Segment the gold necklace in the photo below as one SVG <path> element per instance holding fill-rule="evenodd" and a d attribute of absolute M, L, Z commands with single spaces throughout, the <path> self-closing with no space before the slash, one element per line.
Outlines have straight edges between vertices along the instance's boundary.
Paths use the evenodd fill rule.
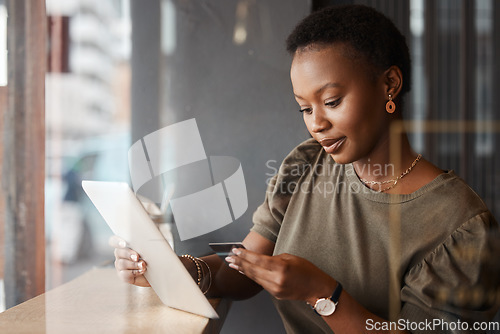
<path fill-rule="evenodd" d="M 392 183 L 391 185 L 383 189 L 376 190 L 374 191 L 380 192 L 384 192 L 395 187 L 400 179 L 401 179 L 409 173 L 410 173 L 414 166 L 419 162 L 423 155 L 419 154 L 418 155 L 409 168 L 405 170 L 402 174 L 394 179 L 389 180 L 385 181 L 369 181 L 365 179 L 361 178 L 360 179 L 362 183 L 368 186 L 369 185 L 377 185 L 381 188 L 382 185 Z M 371 188 L 370 186 L 370 189 L 375 190 Z"/>

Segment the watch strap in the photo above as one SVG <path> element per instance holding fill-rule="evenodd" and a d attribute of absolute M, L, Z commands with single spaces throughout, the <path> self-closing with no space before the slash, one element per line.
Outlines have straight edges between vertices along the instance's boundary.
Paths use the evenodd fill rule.
<path fill-rule="evenodd" d="M 340 282 L 337 282 L 337 286 L 334 291 L 330 299 L 336 304 L 337 304 L 343 289 L 343 288 Z"/>

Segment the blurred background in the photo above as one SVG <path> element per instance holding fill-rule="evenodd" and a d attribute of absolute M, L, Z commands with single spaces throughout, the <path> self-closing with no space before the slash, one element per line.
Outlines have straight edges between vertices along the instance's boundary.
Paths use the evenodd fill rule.
<path fill-rule="evenodd" d="M 45 32 L 46 39 L 37 42 L 24 33 L 27 51 L 43 71 L 44 91 L 37 101 L 43 101 L 41 124 L 28 122 L 16 134 L 37 130 L 38 137 L 31 139 L 39 149 L 21 157 L 28 175 L 38 180 L 38 195 L 32 203 L 44 203 L 37 211 L 44 219 L 35 230 L 45 235 L 34 251 L 19 246 L 25 232 L 14 229 L 16 213 L 9 215 L 9 198 L 16 187 L 4 179 L 19 169 L 10 162 L 19 142 L 8 129 L 9 117 L 21 107 L 8 100 L 19 91 L 19 79 L 14 75 L 16 58 L 8 46 L 15 47 L 14 36 L 25 32 L 18 11 L 25 10 L 36 1 L 0 0 L 0 105 L 2 112 L 0 155 L 0 170 L 3 174 L 0 197 L 0 235 L 0 312 L 44 290 L 54 288 L 97 266 L 109 264 L 115 259 L 106 241 L 112 233 L 81 189 L 81 179 L 130 182 L 127 157 L 128 147 L 148 134 L 176 122 L 196 118 L 207 155 L 231 155 L 241 161 L 248 192 L 249 210 L 234 223 L 207 235 L 181 242 L 173 229 L 176 253 L 200 256 L 209 253 L 207 242 L 241 240 L 249 232 L 253 211 L 263 201 L 267 180 L 290 150 L 308 137 L 292 93 L 289 77 L 290 57 L 286 54 L 284 40 L 298 21 L 312 11 L 333 4 L 361 3 L 372 6 L 391 17 L 407 38 L 413 61 L 413 88 L 406 102 L 405 118 L 413 121 L 411 140 L 415 150 L 442 168 L 456 170 L 485 201 L 498 220 L 500 212 L 500 159 L 495 153 L 498 147 L 499 95 L 500 2 L 492 0 L 381 0 L 324 1 L 312 0 L 46 0 L 43 4 L 46 15 L 37 23 Z M 284 333 L 283 326 L 265 291 L 253 299 L 234 303 L 223 328 L 222 333 Z M 29 276 L 33 269 L 21 269 L 13 263 L 21 256 L 28 256 L 32 251 L 40 260 L 29 284 L 38 285 L 37 289 L 24 289 L 13 275 Z M 442 123 L 433 129 L 426 128 L 425 121 L 464 121 L 451 129 Z M 42 174 L 30 174 L 30 159 L 43 159 Z"/>

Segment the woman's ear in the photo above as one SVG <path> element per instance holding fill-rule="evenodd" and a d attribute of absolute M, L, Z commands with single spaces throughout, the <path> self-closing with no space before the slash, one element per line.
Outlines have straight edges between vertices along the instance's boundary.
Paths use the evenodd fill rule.
<path fill-rule="evenodd" d="M 386 93 L 387 95 L 391 94 L 393 99 L 396 99 L 402 88 L 403 80 L 402 72 L 398 66 L 394 65 L 387 69 L 384 73 L 384 82 L 386 86 Z"/>

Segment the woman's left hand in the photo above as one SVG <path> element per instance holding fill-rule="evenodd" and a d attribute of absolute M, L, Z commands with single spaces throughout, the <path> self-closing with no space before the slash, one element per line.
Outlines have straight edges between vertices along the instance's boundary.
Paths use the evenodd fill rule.
<path fill-rule="evenodd" d="M 303 300 L 313 305 L 318 298 L 330 297 L 337 284 L 335 280 L 306 259 L 286 253 L 274 256 L 269 256 L 260 254 L 244 249 L 233 249 L 234 256 L 227 257 L 226 260 L 231 268 L 239 271 L 259 284 L 272 295 L 278 299 Z"/>

